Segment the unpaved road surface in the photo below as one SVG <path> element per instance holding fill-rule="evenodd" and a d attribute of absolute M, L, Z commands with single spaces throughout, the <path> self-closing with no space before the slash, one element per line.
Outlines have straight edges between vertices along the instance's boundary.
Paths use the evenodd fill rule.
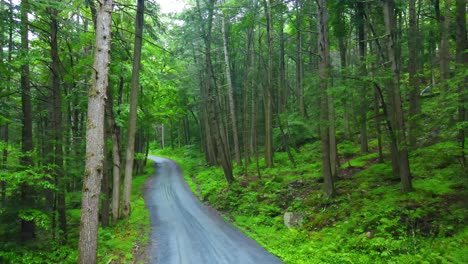
<path fill-rule="evenodd" d="M 165 158 L 149 157 L 157 163 L 157 173 L 148 182 L 145 196 L 147 207 L 150 213 L 152 227 L 150 256 L 150 263 L 155 264 L 273 264 L 284 263 L 230 224 L 225 221 L 213 210 L 201 204 L 191 192 L 182 177 L 182 173 L 175 162 Z"/>

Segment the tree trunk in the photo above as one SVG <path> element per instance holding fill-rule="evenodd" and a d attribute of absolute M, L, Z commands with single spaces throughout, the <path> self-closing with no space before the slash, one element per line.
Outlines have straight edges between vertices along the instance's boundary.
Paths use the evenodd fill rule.
<path fill-rule="evenodd" d="M 111 133 L 112 145 L 112 180 L 113 178 L 112 187 L 112 216 L 113 224 L 115 224 L 119 218 L 120 202 L 121 173 L 121 158 L 120 151 L 121 147 L 120 136 L 120 128 L 115 122 L 113 111 L 113 98 L 112 94 L 111 89 L 107 89 L 107 98 L 106 107 L 107 123 Z M 123 85 L 123 78 L 119 82 L 119 87 Z"/>
<path fill-rule="evenodd" d="M 88 93 L 88 105 L 86 141 L 86 158 L 85 173 L 83 181 L 82 203 L 80 227 L 79 250 L 78 264 L 95 264 L 97 260 L 98 212 L 99 197 L 101 186 L 101 181 L 103 174 L 103 161 L 105 157 L 104 148 L 105 141 L 104 137 L 105 105 L 106 91 L 108 87 L 110 56 L 112 0 L 102 0 L 96 15 L 96 32 L 95 55 L 92 76 L 92 86 Z"/>
<path fill-rule="evenodd" d="M 305 103 L 304 86 L 303 75 L 304 75 L 302 55 L 303 44 L 302 21 L 302 0 L 298 0 L 296 3 L 297 25 L 296 26 L 297 34 L 297 38 L 296 57 L 297 55 L 296 64 L 296 81 L 297 89 L 299 104 L 299 112 L 302 117 L 307 117 Z"/>
<path fill-rule="evenodd" d="M 330 139 L 329 106 L 329 102 L 327 94 L 330 62 L 329 58 L 330 52 L 328 29 L 327 20 L 328 22 L 328 17 L 326 5 L 326 0 L 316 0 L 317 6 L 318 49 L 319 59 L 319 80 L 321 104 L 320 105 L 320 133 L 321 139 L 322 161 L 322 172 L 325 184 L 324 189 L 326 196 L 333 196 L 335 192 L 334 187 L 334 180 L 332 176 L 331 160 Z"/>
<path fill-rule="evenodd" d="M 50 27 L 50 37 L 51 73 L 52 106 L 50 111 L 51 119 L 52 134 L 50 140 L 52 140 L 51 144 L 53 156 L 50 161 L 54 166 L 53 173 L 58 189 L 56 192 L 57 200 L 57 208 L 59 219 L 59 227 L 61 232 L 61 236 L 60 240 L 61 244 L 65 244 L 67 239 L 67 227 L 66 216 L 65 193 L 66 189 L 65 180 L 65 171 L 63 171 L 63 145 L 62 122 L 62 106 L 60 80 L 60 61 L 58 47 L 58 41 L 57 37 L 58 31 L 58 24 L 57 20 L 58 10 L 49 7 L 48 12 L 51 16 Z"/>
<path fill-rule="evenodd" d="M 409 164 L 404 124 L 402 105 L 400 90 L 400 76 L 398 63 L 398 59 L 396 51 L 397 47 L 396 34 L 396 27 L 394 11 L 394 0 L 384 0 L 383 5 L 383 10 L 385 25 L 385 29 L 387 37 L 387 54 L 390 61 L 392 73 L 387 89 L 389 97 L 390 120 L 393 130 L 393 135 L 390 136 L 394 142 L 392 143 L 391 152 L 392 160 L 394 168 L 394 174 L 399 175 L 401 179 L 403 190 L 403 192 L 408 192 L 412 190 L 411 179 L 411 174 Z M 399 171 L 395 171 L 397 167 Z"/>
<path fill-rule="evenodd" d="M 367 83 L 363 82 L 359 90 L 359 112 L 360 134 L 360 145 L 361 153 L 365 154 L 369 152 L 368 145 L 367 120 L 367 110 L 368 106 L 367 95 Z M 361 76 L 367 76 L 367 71 L 365 58 L 366 54 L 365 29 L 364 17 L 365 7 L 364 2 L 358 1 L 356 13 L 357 13 L 358 44 L 360 64 L 359 71 Z"/>
<path fill-rule="evenodd" d="M 23 155 L 20 160 L 21 165 L 25 167 L 25 169 L 33 166 L 33 161 L 30 155 L 33 150 L 32 113 L 31 93 L 30 84 L 30 69 L 26 58 L 27 58 L 29 51 L 29 36 L 28 38 L 29 31 L 28 27 L 29 23 L 28 20 L 29 4 L 29 0 L 23 0 L 21 3 L 21 23 L 20 27 L 21 43 L 21 50 L 24 56 L 25 63 L 21 65 L 21 90 L 22 88 L 21 98 L 23 119 L 22 134 L 22 151 Z M 30 221 L 22 219 L 21 222 L 21 237 L 24 242 L 35 237 L 35 226 L 34 221 Z M 25 205 L 30 206 L 32 205 L 33 194 L 31 188 L 25 184 L 21 184 L 21 200 Z"/>
<path fill-rule="evenodd" d="M 447 82 L 450 77 L 450 53 L 449 48 L 450 21 L 449 16 L 450 10 L 451 0 L 444 0 L 444 12 L 445 13 L 441 14 L 440 9 L 439 0 L 436 0 L 435 3 L 436 14 L 439 24 L 439 29 L 441 34 L 440 37 L 440 48 L 439 53 L 441 80 L 442 86 L 444 91 L 447 92 L 448 86 Z"/>
<path fill-rule="evenodd" d="M 265 161 L 266 165 L 270 168 L 274 166 L 273 158 L 274 154 L 273 147 L 273 136 L 272 132 L 273 128 L 273 112 L 272 107 L 273 93 L 272 95 L 273 87 L 273 46 L 272 23 L 271 4 L 272 6 L 271 0 L 264 0 L 264 6 L 266 17 L 267 36 L 268 56 L 267 82 L 264 88 L 264 98 L 265 120 Z"/>
<path fill-rule="evenodd" d="M 468 48 L 467 29 L 466 14 L 466 10 L 467 0 L 456 0 L 456 19 L 457 29 L 456 40 L 457 62 L 458 66 L 457 67 L 460 71 L 467 68 L 468 62 L 468 54 L 467 52 Z M 460 82 L 458 89 L 458 99 L 459 103 L 458 110 L 458 122 L 468 122 L 468 111 L 466 110 L 468 98 L 468 77 L 465 76 L 464 81 Z M 462 152 L 462 163 L 465 169 L 468 165 L 466 156 L 467 155 L 465 138 L 467 135 L 467 125 L 460 127 L 458 134 L 458 139 Z"/>
<path fill-rule="evenodd" d="M 419 43 L 419 34 L 417 22 L 416 8 L 416 4 L 417 0 L 409 0 L 409 29 L 408 36 L 411 36 L 408 38 L 409 58 L 408 66 L 410 91 L 409 94 L 409 145 L 411 148 L 415 148 L 419 129 L 418 126 L 418 116 L 421 112 L 421 104 L 418 73 L 418 65 Z"/>
<path fill-rule="evenodd" d="M 239 141 L 237 121 L 237 116 L 235 106 L 234 98 L 233 85 L 231 77 L 230 63 L 228 51 L 228 43 L 226 31 L 226 26 L 224 13 L 221 16 L 223 43 L 224 59 L 225 65 L 226 79 L 228 88 L 229 110 L 231 119 L 233 132 L 234 148 L 235 158 L 238 166 L 242 166 L 241 154 L 240 150 Z"/>
<path fill-rule="evenodd" d="M 128 217 L 131 212 L 131 193 L 133 170 L 135 151 L 135 139 L 138 101 L 139 81 L 139 75 L 141 58 L 142 40 L 142 36 L 144 19 L 144 0 L 137 0 L 137 7 L 136 22 L 133 63 L 131 87 L 130 110 L 129 117 L 128 138 L 126 154 L 123 201 L 123 208 L 122 213 L 124 217 Z"/>
<path fill-rule="evenodd" d="M 251 92 L 253 89 L 253 85 L 250 85 L 253 78 L 252 74 L 253 68 L 254 55 L 253 50 L 253 45 L 254 23 L 252 23 L 246 34 L 246 47 L 244 69 L 244 75 L 243 88 L 244 94 L 243 98 L 244 106 L 243 110 L 244 114 L 243 143 L 244 143 L 245 175 L 249 172 L 247 171 L 251 160 L 250 159 L 253 150 L 250 142 L 252 138 L 252 132 L 250 128 L 250 124 L 254 121 L 250 118 L 252 117 L 249 106 L 251 110 L 252 101 L 251 100 L 252 96 Z"/>
<path fill-rule="evenodd" d="M 332 178 L 334 179 L 338 179 L 338 166 L 339 168 L 338 159 L 337 145 L 336 132 L 336 126 L 335 115 L 334 100 L 332 95 L 328 94 L 328 105 L 329 111 L 328 109 L 329 121 L 329 134 L 330 142 L 329 140 L 330 148 L 330 162 Z"/>

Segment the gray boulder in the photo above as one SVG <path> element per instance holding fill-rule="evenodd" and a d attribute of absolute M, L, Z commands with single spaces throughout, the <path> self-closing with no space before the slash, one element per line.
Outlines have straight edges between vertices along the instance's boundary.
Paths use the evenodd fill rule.
<path fill-rule="evenodd" d="M 302 226 L 303 224 L 303 214 L 298 212 L 286 212 L 283 217 L 285 226 L 289 228 L 293 228 L 298 226 Z"/>

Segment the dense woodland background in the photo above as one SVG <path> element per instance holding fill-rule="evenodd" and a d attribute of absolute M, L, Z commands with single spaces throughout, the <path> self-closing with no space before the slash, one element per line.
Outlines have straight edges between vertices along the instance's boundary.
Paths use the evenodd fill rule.
<path fill-rule="evenodd" d="M 149 223 L 140 191 L 144 181 L 151 171 L 146 155 L 160 149 L 186 163 L 187 180 L 200 197 L 225 213 L 228 218 L 287 263 L 466 263 L 468 254 L 467 207 L 467 181 L 468 75 L 467 0 L 374 0 L 246 0 L 226 1 L 204 0 L 188 1 L 185 11 L 174 14 L 161 14 L 156 2 L 122 0 L 113 2 L 111 56 L 105 104 L 105 130 L 103 151 L 106 157 L 93 186 L 101 190 L 99 212 L 91 210 L 100 222 L 97 262 L 136 262 L 148 237 L 139 238 Z M 1 0 L 0 5 L 0 156 L 0 263 L 76 262 L 80 224 L 89 216 L 81 215 L 82 191 L 88 192 L 85 161 L 93 158 L 86 154 L 86 130 L 90 136 L 88 104 L 96 93 L 93 59 L 98 53 L 95 28 L 104 4 L 97 1 Z M 282 224 L 283 212 L 299 212 L 302 219 L 297 229 L 290 230 Z"/>

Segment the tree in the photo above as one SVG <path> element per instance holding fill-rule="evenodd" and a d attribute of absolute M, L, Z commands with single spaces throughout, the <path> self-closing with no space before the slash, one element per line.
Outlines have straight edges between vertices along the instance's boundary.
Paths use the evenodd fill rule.
<path fill-rule="evenodd" d="M 229 109 L 232 125 L 235 158 L 238 166 L 242 165 L 240 148 L 239 144 L 239 140 L 237 120 L 237 116 L 234 98 L 234 91 L 231 74 L 229 54 L 228 51 L 228 42 L 226 30 L 225 16 L 222 12 L 221 16 L 223 44 L 224 60 L 225 64 L 226 80 L 228 88 Z"/>
<path fill-rule="evenodd" d="M 319 82 L 321 103 L 320 104 L 320 132 L 322 156 L 322 172 L 325 184 L 324 188 L 326 196 L 331 196 L 335 193 L 332 171 L 330 143 L 330 138 L 329 101 L 327 91 L 330 66 L 330 50 L 327 20 L 328 22 L 328 16 L 326 4 L 326 0 L 316 0 L 318 17 L 317 21 L 318 39 L 319 69 Z"/>
<path fill-rule="evenodd" d="M 419 83 L 418 72 L 418 59 L 420 47 L 419 42 L 420 41 L 417 22 L 416 5 L 417 0 L 409 0 L 409 25 L 408 36 L 409 34 L 408 43 L 409 59 L 408 63 L 409 81 L 410 90 L 409 95 L 409 121 L 409 146 L 413 148 L 415 147 L 419 128 L 418 127 L 418 116 L 421 112 L 421 104 Z"/>
<path fill-rule="evenodd" d="M 272 9 L 272 0 L 263 0 L 264 10 L 266 18 L 267 43 L 268 51 L 268 61 L 266 78 L 266 82 L 264 86 L 264 102 L 265 124 L 265 162 L 268 167 L 273 167 L 274 163 L 273 137 L 272 133 L 273 129 L 273 94 L 274 88 L 273 73 L 274 51 L 273 46 L 273 42 Z"/>
<path fill-rule="evenodd" d="M 60 61 L 58 47 L 58 23 L 57 18 L 59 11 L 53 7 L 48 7 L 47 10 L 50 16 L 50 38 L 51 74 L 50 83 L 52 94 L 52 103 L 49 111 L 51 126 L 51 130 L 48 144 L 51 152 L 47 154 L 50 157 L 49 164 L 54 166 L 52 173 L 54 176 L 54 180 L 58 188 L 56 193 L 57 209 L 59 216 L 59 227 L 61 231 L 61 237 L 60 241 L 63 245 L 67 239 L 67 222 L 66 215 L 65 192 L 64 175 L 65 171 L 63 169 L 63 143 L 62 108 L 62 95 L 60 83 Z"/>
<path fill-rule="evenodd" d="M 86 137 L 86 160 L 84 177 L 83 182 L 82 205 L 81 216 L 78 263 L 87 264 L 92 264 L 96 263 L 97 253 L 98 217 L 99 196 L 101 189 L 101 181 L 103 176 L 104 144 L 105 100 L 107 93 L 109 73 L 111 33 L 111 28 L 112 0 L 102 0 L 99 5 L 96 15 L 96 32 L 95 53 L 92 76 L 92 85 L 88 92 L 88 107 Z"/>
<path fill-rule="evenodd" d="M 468 62 L 468 44 L 467 31 L 466 12 L 467 0 L 456 0 L 456 22 L 457 26 L 456 35 L 456 48 L 457 54 L 456 59 L 460 72 L 467 68 Z M 458 139 L 462 152 L 462 163 L 465 168 L 468 166 L 466 156 L 466 146 L 465 137 L 467 136 L 468 124 L 467 126 L 468 118 L 468 113 L 467 109 L 468 95 L 467 89 L 468 77 L 465 75 L 459 84 L 458 93 L 458 122 L 460 123 L 460 127 L 458 133 Z"/>
<path fill-rule="evenodd" d="M 365 59 L 366 55 L 365 24 L 365 3 L 360 1 L 359 0 L 356 4 L 357 25 L 358 45 L 360 63 L 359 72 L 360 76 L 367 76 L 367 71 Z M 361 85 L 359 92 L 360 99 L 359 100 L 359 112 L 360 134 L 360 141 L 361 153 L 366 153 L 370 150 L 368 148 L 367 117 L 368 101 L 366 97 L 367 83 L 363 82 Z"/>
<path fill-rule="evenodd" d="M 124 186 L 123 201 L 123 216 L 128 217 L 131 212 L 130 204 L 131 198 L 131 184 L 132 180 L 135 151 L 135 138 L 136 130 L 137 112 L 138 102 L 139 80 L 141 57 L 142 40 L 144 17 L 144 0 L 137 0 L 137 6 L 134 49 L 131 88 L 130 110 L 129 117 L 128 138 L 126 156 Z"/>
<path fill-rule="evenodd" d="M 30 81 L 30 69 L 29 64 L 27 61 L 27 55 L 29 52 L 29 23 L 28 19 L 29 5 L 29 0 L 21 1 L 21 25 L 20 29 L 21 41 L 21 50 L 23 54 L 24 63 L 21 66 L 21 87 L 22 89 L 21 98 L 23 118 L 22 135 L 22 148 L 23 156 L 21 159 L 21 165 L 27 168 L 33 166 L 33 161 L 31 157 L 31 153 L 33 150 L 33 135 L 32 126 L 33 122 Z M 23 240 L 28 240 L 35 237 L 35 225 L 34 221 L 22 219 L 21 222 L 21 235 Z M 27 184 L 24 183 L 21 188 L 21 199 L 23 203 L 28 204 L 32 203 L 32 191 Z"/>
<path fill-rule="evenodd" d="M 394 0 L 383 0 L 383 12 L 385 24 L 385 29 L 387 41 L 387 55 L 390 62 L 390 67 L 392 74 L 388 81 L 387 88 L 389 112 L 391 147 L 391 152 L 393 171 L 395 176 L 401 178 L 403 192 L 408 192 L 412 190 L 411 177 L 408 155 L 408 148 L 405 131 L 401 97 L 400 90 L 400 73 L 397 50 L 395 12 L 395 5 Z"/>

